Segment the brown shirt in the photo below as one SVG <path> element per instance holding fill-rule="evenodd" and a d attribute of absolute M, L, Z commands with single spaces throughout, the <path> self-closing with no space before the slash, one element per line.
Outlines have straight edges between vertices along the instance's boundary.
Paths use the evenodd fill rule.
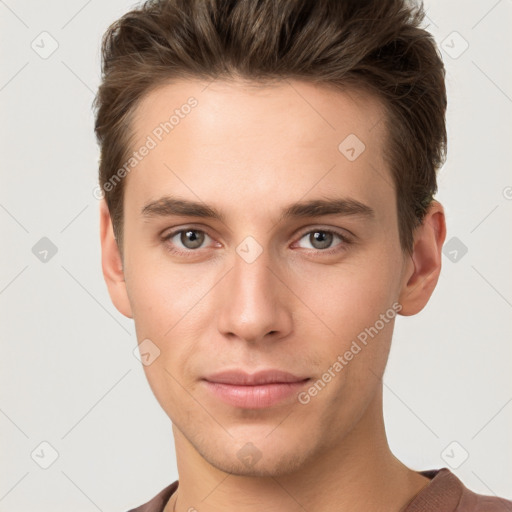
<path fill-rule="evenodd" d="M 473 492 L 466 488 L 458 478 L 447 468 L 436 470 L 429 470 L 418 472 L 432 481 L 404 508 L 402 512 L 512 512 L 512 501 L 500 498 L 481 495 Z M 166 504 L 178 487 L 179 482 L 175 481 L 160 492 L 148 502 L 128 512 L 163 512 Z"/>

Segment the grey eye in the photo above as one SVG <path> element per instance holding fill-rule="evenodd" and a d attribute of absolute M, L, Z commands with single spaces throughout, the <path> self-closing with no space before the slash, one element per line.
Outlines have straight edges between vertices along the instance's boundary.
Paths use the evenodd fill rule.
<path fill-rule="evenodd" d="M 325 230 L 316 230 L 305 234 L 301 239 L 306 239 L 313 249 L 320 250 L 330 248 L 333 242 L 334 237 L 339 235 Z"/>
<path fill-rule="evenodd" d="M 315 242 L 312 245 L 316 248 L 322 249 L 326 248 L 330 246 L 333 240 L 333 234 L 328 232 L 320 231 L 316 231 L 313 233 L 311 233 L 312 238 L 309 239 Z M 317 242 L 320 246 L 314 246 Z"/>
<path fill-rule="evenodd" d="M 180 243 L 182 243 L 185 248 L 190 249 L 195 249 L 199 247 L 203 244 L 206 234 L 198 230 L 187 229 L 189 230 L 183 230 L 176 235 L 180 235 Z"/>

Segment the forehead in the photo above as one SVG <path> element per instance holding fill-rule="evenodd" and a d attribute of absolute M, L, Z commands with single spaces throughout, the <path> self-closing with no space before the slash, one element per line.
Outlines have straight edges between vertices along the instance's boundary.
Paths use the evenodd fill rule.
<path fill-rule="evenodd" d="M 379 100 L 363 91 L 353 89 L 341 90 L 294 80 L 285 80 L 264 85 L 240 81 L 220 81 L 180 80 L 160 86 L 145 96 L 136 109 L 131 128 L 134 135 L 131 149 L 135 151 L 145 145 L 151 148 L 127 176 L 127 198 L 140 204 L 170 191 L 198 199 L 214 194 L 219 201 L 229 197 L 250 200 L 253 193 L 267 198 L 270 192 L 279 202 L 279 194 L 289 202 L 291 196 L 298 198 L 314 190 L 326 196 L 335 187 L 366 203 L 372 202 L 377 210 L 380 203 L 389 202 L 394 192 L 383 157 L 384 131 L 384 110 Z"/>
<path fill-rule="evenodd" d="M 216 80 L 208 82 L 194 79 L 168 82 L 157 87 L 146 94 L 135 110 L 132 127 L 135 137 L 139 139 L 154 131 L 160 123 L 170 120 L 175 112 L 172 131 L 175 136 L 184 129 L 180 125 L 193 123 L 197 138 L 207 133 L 210 140 L 222 139 L 224 134 L 237 129 L 239 138 L 247 135 L 264 137 L 265 133 L 254 133 L 257 128 L 263 126 L 272 133 L 279 130 L 283 142 L 295 136 L 300 136 L 300 140 L 317 141 L 321 138 L 325 139 L 328 132 L 336 132 L 338 137 L 349 130 L 360 135 L 368 143 L 377 142 L 383 135 L 384 110 L 381 102 L 373 95 L 361 89 L 349 88 L 340 89 L 328 84 L 315 85 L 307 82 L 288 79 L 269 83 L 257 83 L 244 80 Z M 194 115 L 192 121 L 181 123 L 190 114 L 195 114 L 199 111 L 200 115 Z M 193 101 L 198 105 L 190 109 L 186 106 Z"/>

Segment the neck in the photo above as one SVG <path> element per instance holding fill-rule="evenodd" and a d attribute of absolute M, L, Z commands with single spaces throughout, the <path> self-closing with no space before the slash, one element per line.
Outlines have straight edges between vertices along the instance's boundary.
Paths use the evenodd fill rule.
<path fill-rule="evenodd" d="M 399 512 L 431 481 L 402 464 L 390 451 L 386 438 L 382 410 L 382 386 L 360 419 L 350 431 L 339 439 L 338 444 L 318 451 L 296 470 L 290 473 L 265 476 L 248 476 L 224 472 L 208 463 L 173 424 L 179 479 L 179 488 L 165 508 L 164 512 L 179 512 L 199 510 L 203 512 L 254 512 L 264 510 L 270 512 L 294 512 L 312 510 L 324 512 L 386 510 Z"/>

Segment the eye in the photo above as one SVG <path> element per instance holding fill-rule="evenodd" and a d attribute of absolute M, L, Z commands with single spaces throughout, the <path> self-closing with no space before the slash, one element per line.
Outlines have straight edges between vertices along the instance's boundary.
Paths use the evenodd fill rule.
<path fill-rule="evenodd" d="M 208 240 L 212 241 L 211 237 L 202 230 L 191 227 L 188 227 L 173 231 L 162 237 L 162 241 L 166 243 L 166 249 L 173 254 L 180 255 L 190 255 L 194 253 L 199 253 L 199 249 L 204 248 L 205 244 Z M 303 233 L 297 242 L 300 247 L 300 241 L 305 240 L 308 246 L 302 248 L 315 251 L 322 254 L 332 254 L 345 250 L 351 241 L 348 237 L 338 231 L 327 229 L 315 229 Z M 341 241 L 333 246 L 337 237 Z"/>
<path fill-rule="evenodd" d="M 163 241 L 169 244 L 169 248 L 170 252 L 180 254 L 194 251 L 196 249 L 201 248 L 206 239 L 211 239 L 205 232 L 197 229 L 189 228 L 174 231 L 163 237 Z"/>
<path fill-rule="evenodd" d="M 351 243 L 348 237 L 336 231 L 324 229 L 315 229 L 307 232 L 302 235 L 299 241 L 304 239 L 311 247 L 304 247 L 307 249 L 312 249 L 323 252 L 328 254 L 342 250 Z M 332 248 L 333 242 L 337 238 L 342 241 Z"/>

